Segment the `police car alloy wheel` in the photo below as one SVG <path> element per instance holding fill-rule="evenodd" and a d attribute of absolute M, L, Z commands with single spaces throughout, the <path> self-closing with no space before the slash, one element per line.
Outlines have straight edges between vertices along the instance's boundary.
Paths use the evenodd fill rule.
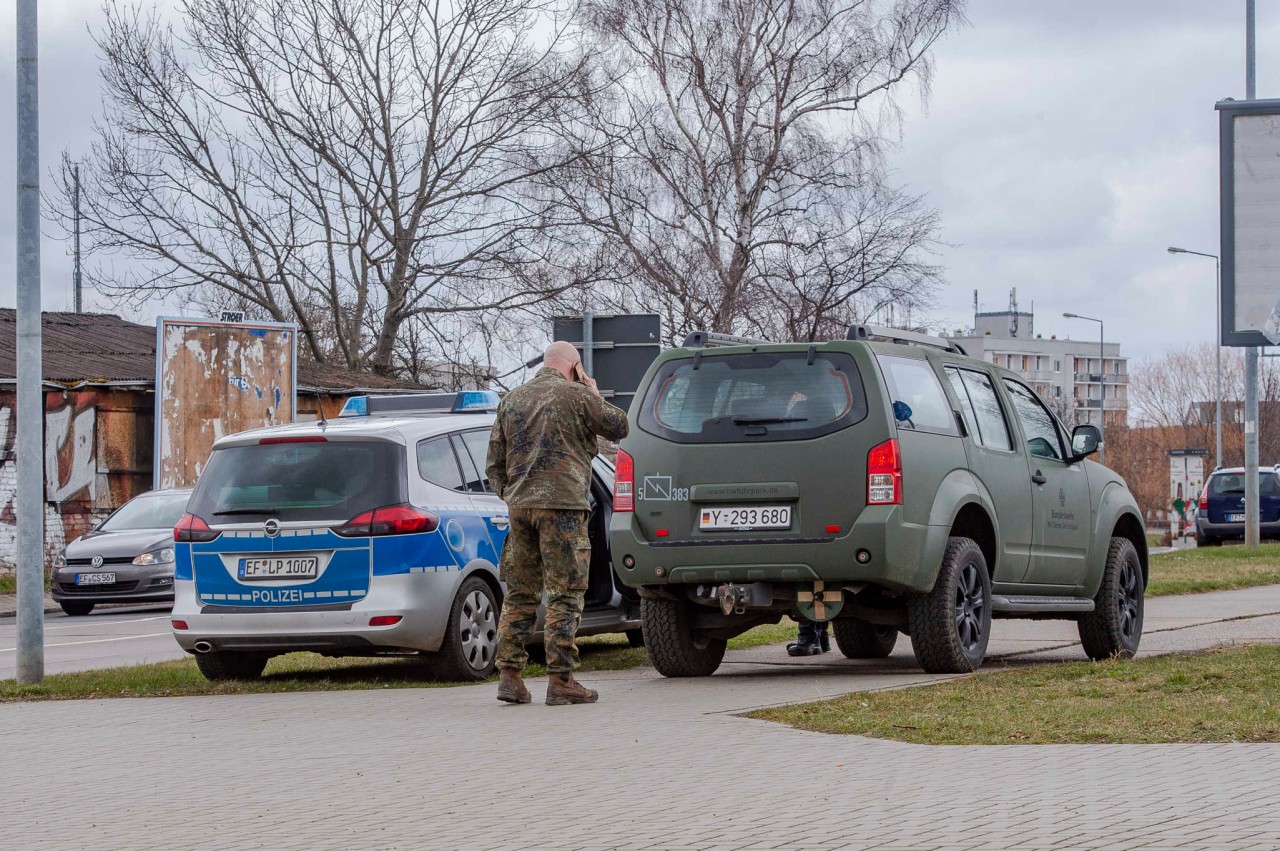
<path fill-rule="evenodd" d="M 484 579 L 474 575 L 467 578 L 460 586 L 451 609 L 446 635 L 439 651 L 432 660 L 436 675 L 445 680 L 481 680 L 493 674 L 496 668 L 497 633 L 499 610 L 493 590 Z"/>

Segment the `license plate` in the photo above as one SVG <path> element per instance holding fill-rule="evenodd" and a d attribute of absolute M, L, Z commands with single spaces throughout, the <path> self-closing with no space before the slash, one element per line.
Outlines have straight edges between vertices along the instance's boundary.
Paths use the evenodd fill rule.
<path fill-rule="evenodd" d="M 238 579 L 245 581 L 314 579 L 318 576 L 318 558 L 313 555 L 303 557 L 273 557 L 243 558 L 239 560 Z"/>
<path fill-rule="evenodd" d="M 116 581 L 116 573 L 89 573 L 87 574 L 77 574 L 75 582 L 76 585 L 93 585 L 114 584 Z"/>
<path fill-rule="evenodd" d="M 786 529 L 791 527 L 792 506 L 755 506 L 745 507 L 727 506 L 725 507 L 703 507 L 699 513 L 699 529 L 704 530 L 733 530 Z"/>
<path fill-rule="evenodd" d="M 1245 514 L 1228 514 L 1226 518 L 1228 522 L 1245 522 Z"/>

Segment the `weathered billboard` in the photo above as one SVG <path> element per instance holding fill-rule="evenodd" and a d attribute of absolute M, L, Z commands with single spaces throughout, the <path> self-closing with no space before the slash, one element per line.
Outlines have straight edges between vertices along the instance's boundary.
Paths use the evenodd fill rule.
<path fill-rule="evenodd" d="M 157 357 L 155 435 L 155 487 L 185 487 L 194 484 L 217 438 L 252 428 L 292 422 L 296 416 L 297 326 L 281 323 L 229 323 L 208 319 L 162 318 L 157 321 Z"/>

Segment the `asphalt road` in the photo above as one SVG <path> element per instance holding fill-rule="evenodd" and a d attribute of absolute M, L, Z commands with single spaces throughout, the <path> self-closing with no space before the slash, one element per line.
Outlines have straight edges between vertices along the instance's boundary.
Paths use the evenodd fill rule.
<path fill-rule="evenodd" d="M 186 655 L 177 645 L 170 632 L 168 607 L 138 606 L 96 611 L 87 616 L 71 617 L 61 613 L 45 615 L 45 672 L 49 674 L 121 666 L 181 658 Z M 17 626 L 15 617 L 2 617 L 0 621 L 0 680 L 16 677 Z"/>

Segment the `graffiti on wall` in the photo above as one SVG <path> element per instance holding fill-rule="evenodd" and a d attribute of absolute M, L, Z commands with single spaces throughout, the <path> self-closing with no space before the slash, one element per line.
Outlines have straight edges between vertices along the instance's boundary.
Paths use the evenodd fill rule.
<path fill-rule="evenodd" d="M 95 420 L 96 400 L 84 393 L 74 401 L 64 401 L 60 406 L 46 406 L 45 424 L 46 500 L 57 503 L 72 500 L 91 502 L 95 497 L 97 473 Z"/>
<path fill-rule="evenodd" d="M 0 571 L 12 565 L 16 556 L 17 544 L 17 530 L 20 519 L 16 513 L 15 501 L 17 486 L 16 459 L 14 449 L 16 433 L 16 417 L 12 405 L 0 406 Z M 46 559 L 51 558 L 65 545 L 65 528 L 62 516 L 57 507 L 44 503 L 44 547 Z"/>

